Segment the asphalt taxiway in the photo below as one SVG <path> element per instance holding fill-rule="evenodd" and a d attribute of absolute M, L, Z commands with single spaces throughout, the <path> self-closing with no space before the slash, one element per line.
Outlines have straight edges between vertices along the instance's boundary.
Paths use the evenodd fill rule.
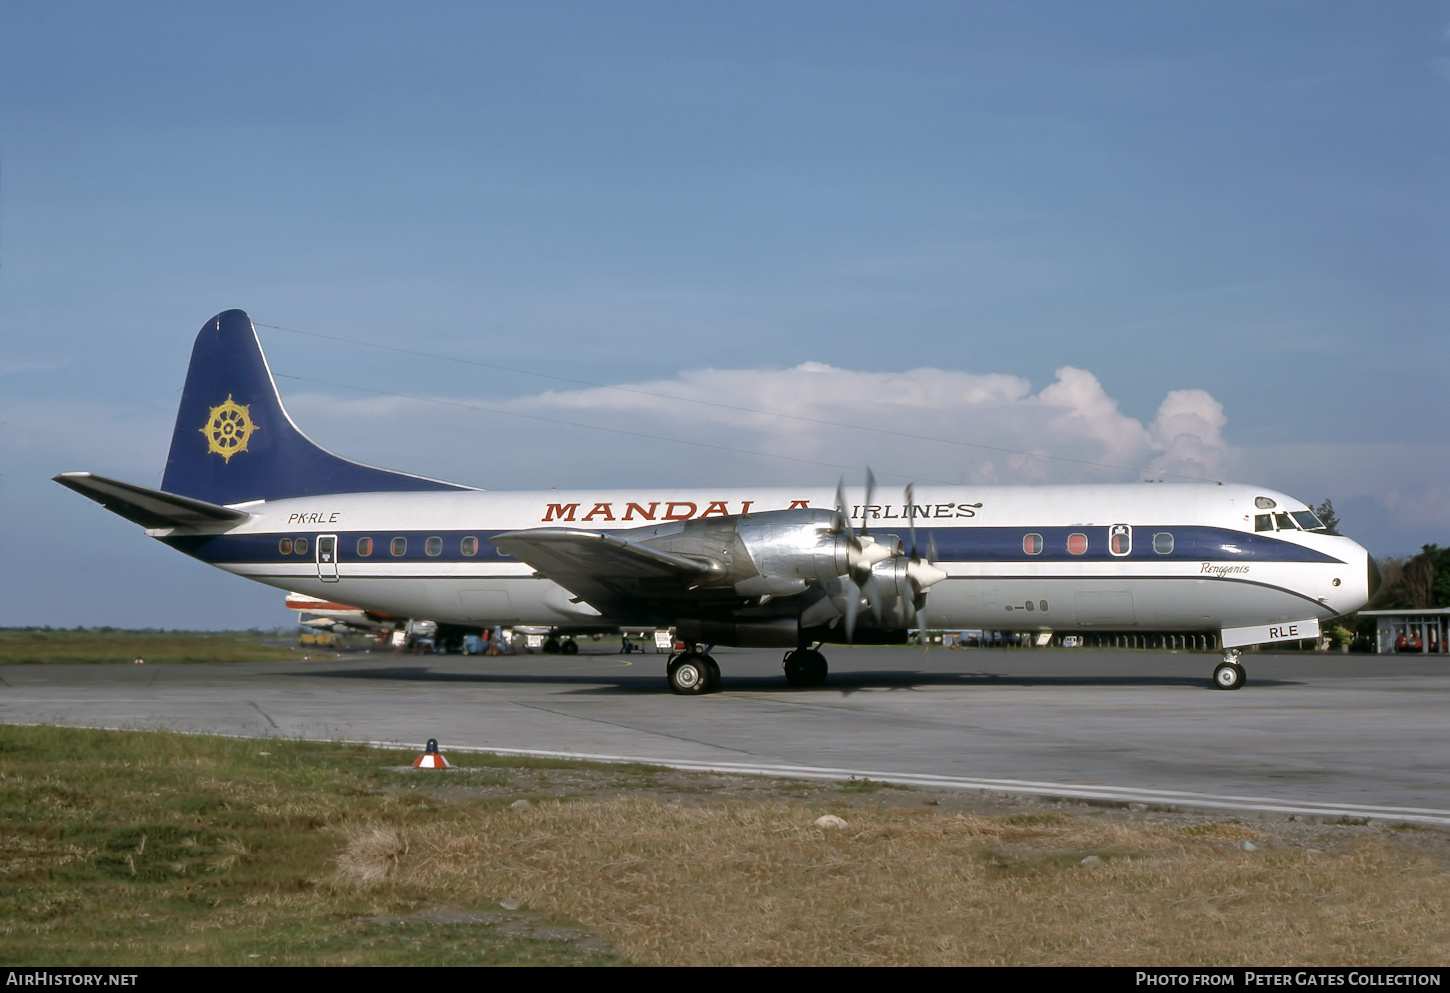
<path fill-rule="evenodd" d="M 631 758 L 690 768 L 721 768 L 817 777 L 860 775 L 1030 793 L 1248 809 L 1337 813 L 1450 824 L 1450 659 L 1433 657 L 1247 653 L 1248 686 L 1230 693 L 1209 687 L 1214 654 L 1139 651 L 874 648 L 827 647 L 832 676 L 821 689 L 791 690 L 780 675 L 780 651 L 717 649 L 723 690 L 700 698 L 668 693 L 660 654 L 593 654 L 602 647 L 588 645 L 579 656 L 421 656 L 356 653 L 301 662 L 134 666 L 0 666 L 0 722 L 150 729 L 421 744 L 434 737 L 445 747 Z"/>

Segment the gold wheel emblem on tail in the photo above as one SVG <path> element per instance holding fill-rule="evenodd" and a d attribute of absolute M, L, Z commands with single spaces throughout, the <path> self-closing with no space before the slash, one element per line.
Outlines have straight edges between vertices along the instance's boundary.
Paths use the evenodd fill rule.
<path fill-rule="evenodd" d="M 206 426 L 200 429 L 207 439 L 209 452 L 219 454 L 228 462 L 232 456 L 246 450 L 248 441 L 256 428 L 249 415 L 249 406 L 236 404 L 230 394 L 225 402 L 210 409 Z"/>

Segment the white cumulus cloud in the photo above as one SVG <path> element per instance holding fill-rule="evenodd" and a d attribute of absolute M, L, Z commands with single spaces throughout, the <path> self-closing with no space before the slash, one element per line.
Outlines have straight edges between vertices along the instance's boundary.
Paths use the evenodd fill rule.
<path fill-rule="evenodd" d="M 811 361 L 785 370 L 707 369 L 685 371 L 671 379 L 571 391 L 552 391 L 510 403 L 511 410 L 744 449 L 779 458 L 877 467 L 878 471 L 912 477 L 978 482 L 1106 481 L 1136 478 L 1134 470 L 1210 479 L 1224 465 L 1223 408 L 1201 389 L 1170 392 L 1151 427 L 1123 413 L 1091 372 L 1067 366 L 1040 392 L 1020 376 L 928 368 L 900 372 L 844 369 Z"/>
<path fill-rule="evenodd" d="M 1152 467 L 1167 472 L 1218 477 L 1223 470 L 1227 447 L 1221 432 L 1227 420 L 1221 404 L 1202 389 L 1171 390 L 1160 406 L 1151 429 L 1153 446 L 1161 453 L 1153 459 Z"/>

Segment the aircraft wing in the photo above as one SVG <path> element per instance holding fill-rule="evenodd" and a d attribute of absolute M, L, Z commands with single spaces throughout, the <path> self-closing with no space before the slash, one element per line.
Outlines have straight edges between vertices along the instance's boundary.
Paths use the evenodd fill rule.
<path fill-rule="evenodd" d="M 502 533 L 490 539 L 501 551 L 534 567 L 541 575 L 553 581 L 602 612 L 607 613 L 613 608 L 647 599 L 653 601 L 678 598 L 719 571 L 719 564 L 657 549 L 609 533 L 569 528 L 541 528 Z"/>
<path fill-rule="evenodd" d="M 233 525 L 249 519 L 251 515 L 245 512 L 200 500 L 128 483 L 87 472 L 69 472 L 53 477 L 55 481 L 99 503 L 107 509 L 126 519 L 149 529 L 214 525 Z"/>

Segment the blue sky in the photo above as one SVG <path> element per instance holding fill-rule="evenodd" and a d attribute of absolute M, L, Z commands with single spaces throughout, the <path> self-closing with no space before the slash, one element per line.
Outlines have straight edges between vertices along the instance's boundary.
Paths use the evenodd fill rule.
<path fill-rule="evenodd" d="M 262 339 L 294 415 L 315 438 L 355 458 L 492 487 L 835 482 L 835 471 L 789 460 L 790 454 L 890 475 L 971 482 L 1134 478 L 850 431 L 734 419 L 695 405 L 635 401 L 568 383 L 647 384 L 655 392 L 750 398 L 751 406 L 1124 465 L 1186 465 L 1165 439 L 1187 423 L 1203 473 L 1335 501 L 1347 530 L 1381 556 L 1450 541 L 1450 450 L 1446 396 L 1450 180 L 1450 9 L 1442 3 L 850 3 L 82 4 L 0 3 L 0 624 L 140 624 L 223 627 L 286 623 L 278 593 L 206 571 L 48 481 L 75 468 L 158 484 L 192 336 L 212 313 L 241 306 L 262 324 L 441 355 L 434 360 L 263 327 Z M 457 405 L 533 413 L 636 435 L 523 419 Z M 728 443 L 777 457 L 726 456 L 688 443 Z M 561 378 L 493 372 L 470 360 Z"/>

